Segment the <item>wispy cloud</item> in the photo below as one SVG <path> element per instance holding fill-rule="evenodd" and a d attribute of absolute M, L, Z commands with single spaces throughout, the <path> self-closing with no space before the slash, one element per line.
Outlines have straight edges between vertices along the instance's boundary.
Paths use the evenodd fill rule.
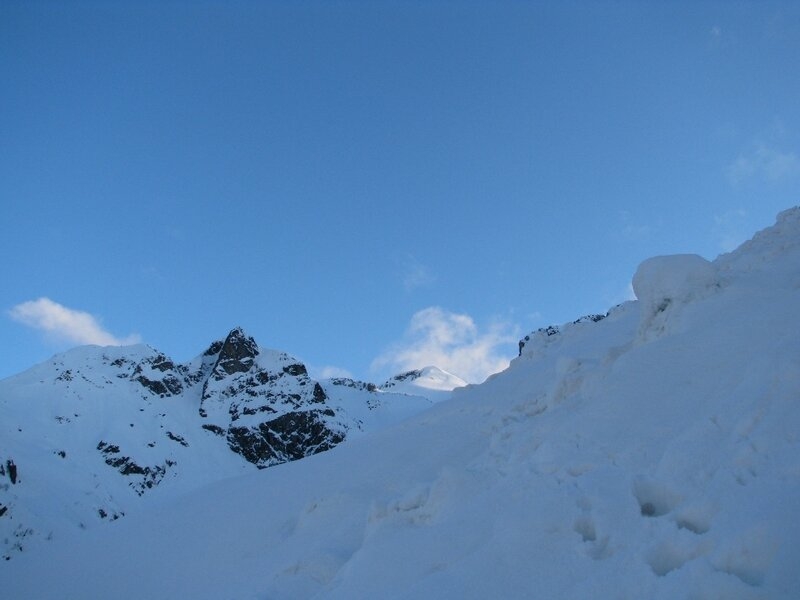
<path fill-rule="evenodd" d="M 514 354 L 519 336 L 517 328 L 508 323 L 494 323 L 482 331 L 469 315 L 449 312 L 439 307 L 428 307 L 414 314 L 402 340 L 394 344 L 371 363 L 373 370 L 390 369 L 397 372 L 434 365 L 454 374 L 471 383 L 481 382 L 490 375 L 506 368 Z"/>
<path fill-rule="evenodd" d="M 414 256 L 409 254 L 404 257 L 401 261 L 402 279 L 403 286 L 406 292 L 414 291 L 415 289 L 429 285 L 435 282 L 436 278 L 430 268 L 418 261 Z"/>
<path fill-rule="evenodd" d="M 734 185 L 738 185 L 748 180 L 756 178 L 772 183 L 777 183 L 800 175 L 800 158 L 795 152 L 783 152 L 763 143 L 757 143 L 749 153 L 742 154 L 726 167 L 726 174 L 730 182 Z"/>
<path fill-rule="evenodd" d="M 140 336 L 133 334 L 123 338 L 118 338 L 103 328 L 98 318 L 88 313 L 66 307 L 45 297 L 21 303 L 13 307 L 8 311 L 8 315 L 16 321 L 67 342 L 78 344 L 112 345 L 116 346 L 137 343 L 141 341 Z"/>

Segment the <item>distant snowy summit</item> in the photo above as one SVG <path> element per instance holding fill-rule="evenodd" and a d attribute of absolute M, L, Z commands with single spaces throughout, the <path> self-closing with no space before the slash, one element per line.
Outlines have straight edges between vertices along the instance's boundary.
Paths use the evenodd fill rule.
<path fill-rule="evenodd" d="M 364 435 L 394 424 L 449 396 L 449 390 L 464 382 L 433 367 L 398 376 L 387 391 L 373 384 L 341 379 L 314 381 L 301 361 L 283 352 L 262 348 L 242 328 L 235 328 L 190 362 L 181 365 L 150 346 L 107 347 L 89 346 L 73 349 L 16 376 L 0 381 L 0 528 L 1 551 L 6 557 L 66 526 L 86 527 L 96 520 L 115 519 L 136 505 L 140 498 L 171 496 L 250 469 L 269 467 L 328 450 L 351 437 Z"/>
<path fill-rule="evenodd" d="M 455 389 L 466 386 L 467 382 L 453 374 L 434 366 L 428 366 L 422 369 L 409 371 L 395 376 L 386 381 L 381 387 L 382 390 L 414 395 L 425 395 L 429 397 L 433 394 L 447 395 Z"/>

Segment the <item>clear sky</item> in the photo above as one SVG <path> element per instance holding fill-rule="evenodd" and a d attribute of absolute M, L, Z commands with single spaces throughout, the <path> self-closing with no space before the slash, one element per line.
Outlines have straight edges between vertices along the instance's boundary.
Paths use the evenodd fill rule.
<path fill-rule="evenodd" d="M 629 283 L 639 261 L 656 254 L 697 253 L 711 259 L 773 222 L 776 213 L 800 201 L 800 2 L 38 2 L 5 0 L 0 9 L 0 377 L 9 376 L 76 344 L 142 341 L 184 362 L 235 326 L 242 325 L 261 345 L 286 351 L 307 362 L 313 375 L 344 374 L 378 382 L 394 372 L 433 363 L 477 382 L 517 353 L 516 339 L 536 328 L 605 310 L 630 297 Z"/>

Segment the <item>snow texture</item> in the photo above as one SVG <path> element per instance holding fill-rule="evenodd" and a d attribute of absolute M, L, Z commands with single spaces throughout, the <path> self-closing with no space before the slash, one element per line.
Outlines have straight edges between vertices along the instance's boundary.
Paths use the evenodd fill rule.
<path fill-rule="evenodd" d="M 800 209 L 794 208 L 739 249 L 710 263 L 685 256 L 646 261 L 636 274 L 637 300 L 615 307 L 603 318 L 588 318 L 531 334 L 508 369 L 479 385 L 456 389 L 450 398 L 398 424 L 302 460 L 224 480 L 144 508 L 102 528 L 73 532 L 0 565 L 4 594 L 11 598 L 193 598 L 197 599 L 402 598 L 557 598 L 790 600 L 800 597 L 800 519 L 800 320 Z"/>
<path fill-rule="evenodd" d="M 653 257 L 640 264 L 632 280 L 632 286 L 635 294 L 641 305 L 641 332 L 644 336 L 650 331 L 657 330 L 660 334 L 664 331 L 666 315 L 681 305 L 710 293 L 717 285 L 717 274 L 711 263 L 698 255 L 692 254 Z"/>

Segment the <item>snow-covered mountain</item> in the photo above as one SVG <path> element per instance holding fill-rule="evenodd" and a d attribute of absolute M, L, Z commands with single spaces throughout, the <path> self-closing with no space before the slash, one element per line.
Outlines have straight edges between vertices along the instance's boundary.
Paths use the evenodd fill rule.
<path fill-rule="evenodd" d="M 423 395 L 420 387 L 415 395 L 386 392 L 373 385 L 348 380 L 312 381 L 303 363 L 285 353 L 262 348 L 239 327 L 188 364 L 178 364 L 149 346 L 77 348 L 0 383 L 0 551 L 6 559 L 46 538 L 51 539 L 72 528 L 85 528 L 103 520 L 115 520 L 140 505 L 170 498 L 218 480 L 315 454 L 329 449 L 348 438 L 385 427 L 431 406 L 438 394 Z"/>
<path fill-rule="evenodd" d="M 779 214 L 777 224 L 712 263 L 691 254 L 645 260 L 633 278 L 638 300 L 613 308 L 604 318 L 593 317 L 531 333 L 508 369 L 481 384 L 456 390 L 450 398 L 400 423 L 305 459 L 213 483 L 87 532 L 74 532 L 0 565 L 4 595 L 15 598 L 458 598 L 795 599 L 800 597 L 800 432 L 800 207 Z"/>
<path fill-rule="evenodd" d="M 422 395 L 429 398 L 445 399 L 454 389 L 466 386 L 466 382 L 458 376 L 434 366 L 429 366 L 424 368 L 405 372 L 394 376 L 381 385 L 382 390 L 413 395 Z"/>

